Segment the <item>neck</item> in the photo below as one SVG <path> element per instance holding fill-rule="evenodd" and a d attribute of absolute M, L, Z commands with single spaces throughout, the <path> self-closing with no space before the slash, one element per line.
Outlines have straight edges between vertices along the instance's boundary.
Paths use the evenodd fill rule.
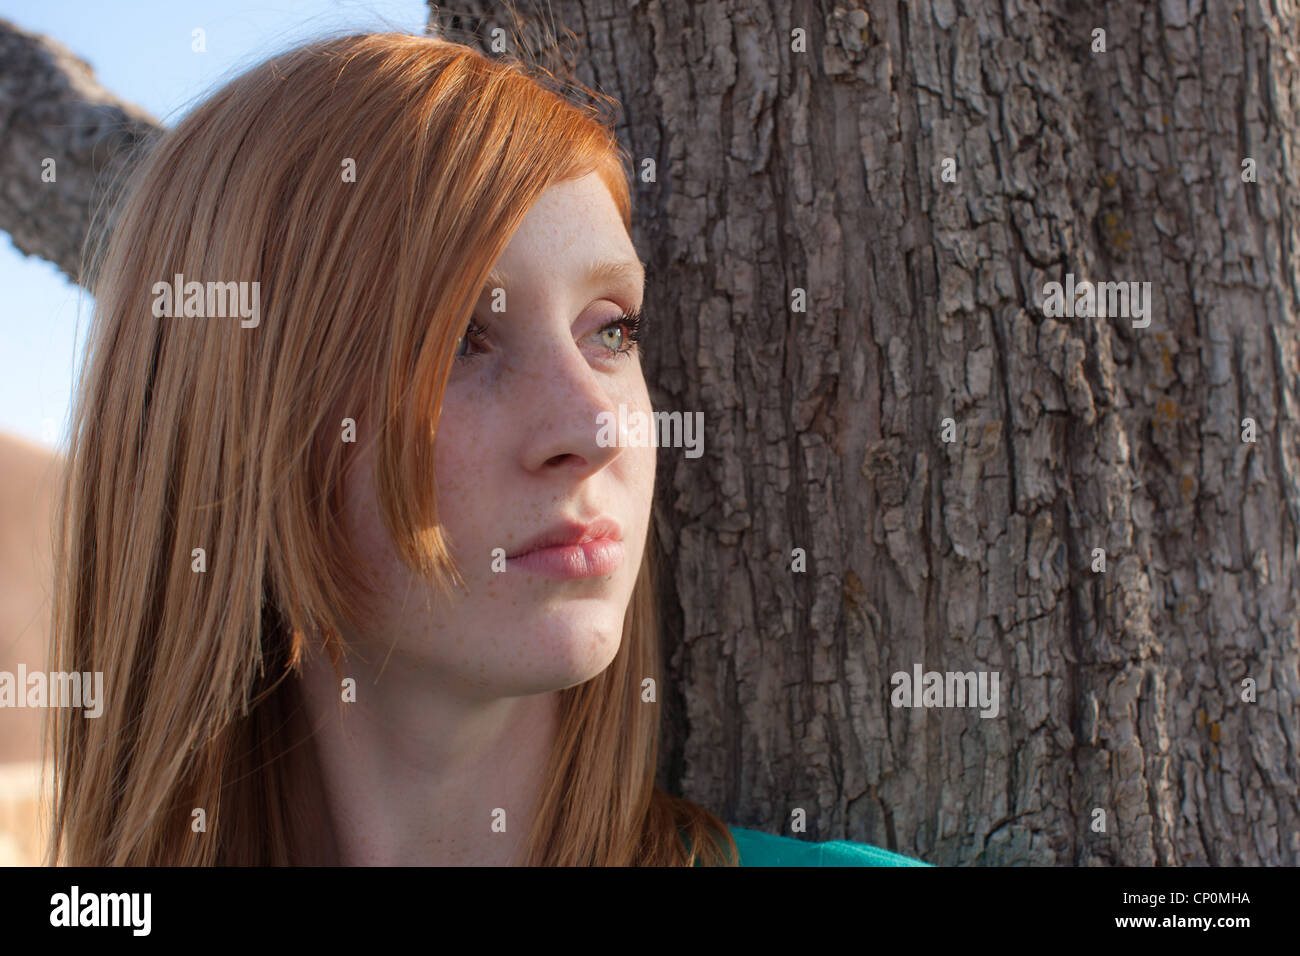
<path fill-rule="evenodd" d="M 355 678 L 355 702 L 343 702 L 339 679 L 323 654 L 314 654 L 303 660 L 302 696 L 310 727 L 319 786 L 304 787 L 303 799 L 318 801 L 317 818 L 328 822 L 316 852 L 323 862 L 336 865 L 516 865 L 522 862 L 535 804 L 543 783 L 558 721 L 558 693 L 508 698 L 476 698 L 439 685 L 438 677 L 414 663 L 390 661 L 379 680 L 381 668 L 353 659 L 345 667 L 345 676 Z"/>

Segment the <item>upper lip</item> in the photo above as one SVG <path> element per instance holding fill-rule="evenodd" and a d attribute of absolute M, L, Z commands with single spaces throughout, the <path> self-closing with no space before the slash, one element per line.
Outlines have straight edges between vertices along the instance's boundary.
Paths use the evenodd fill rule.
<path fill-rule="evenodd" d="M 607 516 L 599 516 L 586 522 L 575 519 L 565 519 L 533 538 L 507 557 L 511 558 L 520 556 L 543 548 L 575 545 L 597 539 L 606 538 L 621 541 L 622 533 L 618 522 Z"/>

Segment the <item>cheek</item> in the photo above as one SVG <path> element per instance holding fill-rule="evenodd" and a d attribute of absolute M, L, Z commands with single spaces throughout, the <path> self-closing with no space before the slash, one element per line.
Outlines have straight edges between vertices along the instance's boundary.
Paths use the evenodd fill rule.
<path fill-rule="evenodd" d="M 440 521 L 445 521 L 453 515 L 457 502 L 463 503 L 472 500 L 471 490 L 484 484 L 486 476 L 483 452 L 484 429 L 476 427 L 465 415 L 451 414 L 444 408 L 443 420 L 447 424 L 439 426 L 434 449 L 434 472 L 436 476 L 437 500 Z"/>
<path fill-rule="evenodd" d="M 627 449 L 636 470 L 636 475 L 647 487 L 647 496 L 652 496 L 659 448 L 641 446 Z M 652 420 L 654 410 L 649 397 L 648 390 L 642 373 L 638 370 L 635 382 L 632 388 L 631 406 L 640 411 Z"/>
<path fill-rule="evenodd" d="M 644 503 L 647 507 L 653 494 L 658 453 L 658 449 L 652 446 L 628 448 L 625 453 L 628 457 L 627 466 L 628 481 L 644 499 Z"/>
<path fill-rule="evenodd" d="M 434 448 L 434 468 L 438 525 L 445 531 L 444 540 L 462 575 L 468 580 L 480 577 L 490 565 L 493 549 L 508 543 L 498 539 L 504 504 L 501 499 L 502 477 L 499 458 L 490 452 L 489 445 L 503 433 L 499 423 L 487 423 L 480 406 L 444 400 L 442 420 L 437 431 Z"/>
<path fill-rule="evenodd" d="M 345 481 L 345 530 L 356 557 L 379 589 L 374 597 L 366 601 L 365 614 L 370 619 L 381 620 L 397 596 L 405 593 L 410 586 L 411 572 L 402 562 L 384 524 L 375 490 L 373 464 L 368 461 L 354 468 Z"/>
<path fill-rule="evenodd" d="M 481 405 L 463 400 L 449 387 L 442 403 L 442 415 L 439 419 L 433 445 L 433 464 L 434 482 L 437 489 L 438 523 L 455 524 L 456 517 L 481 496 L 473 491 L 484 489 L 488 478 L 484 444 L 497 429 L 487 422 Z"/>

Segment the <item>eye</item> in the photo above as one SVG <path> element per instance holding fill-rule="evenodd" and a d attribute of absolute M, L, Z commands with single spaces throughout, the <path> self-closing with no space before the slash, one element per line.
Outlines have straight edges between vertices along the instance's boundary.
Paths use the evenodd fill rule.
<path fill-rule="evenodd" d="M 625 335 L 625 331 L 622 323 L 608 325 L 600 331 L 601 336 L 606 336 L 604 343 L 612 351 L 617 353 L 623 351 L 623 343 Z"/>
<path fill-rule="evenodd" d="M 628 355 L 637 347 L 641 339 L 642 321 L 640 309 L 626 312 L 600 329 L 598 333 L 602 338 L 602 344 L 614 355 Z"/>
<path fill-rule="evenodd" d="M 454 354 L 456 360 L 468 359 L 482 353 L 468 351 L 467 347 L 482 340 L 488 329 L 471 320 L 464 333 L 457 341 Z"/>

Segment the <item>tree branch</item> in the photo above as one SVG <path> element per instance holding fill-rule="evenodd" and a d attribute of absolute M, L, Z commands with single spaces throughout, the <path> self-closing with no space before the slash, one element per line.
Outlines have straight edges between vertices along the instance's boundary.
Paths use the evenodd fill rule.
<path fill-rule="evenodd" d="M 143 138 L 162 127 L 149 113 L 100 87 L 90 66 L 56 41 L 24 31 L 0 18 L 0 228 L 9 233 L 20 252 L 53 261 L 72 281 L 81 283 L 82 250 L 108 186 L 117 182 Z M 53 160 L 52 177 L 45 159 Z"/>

